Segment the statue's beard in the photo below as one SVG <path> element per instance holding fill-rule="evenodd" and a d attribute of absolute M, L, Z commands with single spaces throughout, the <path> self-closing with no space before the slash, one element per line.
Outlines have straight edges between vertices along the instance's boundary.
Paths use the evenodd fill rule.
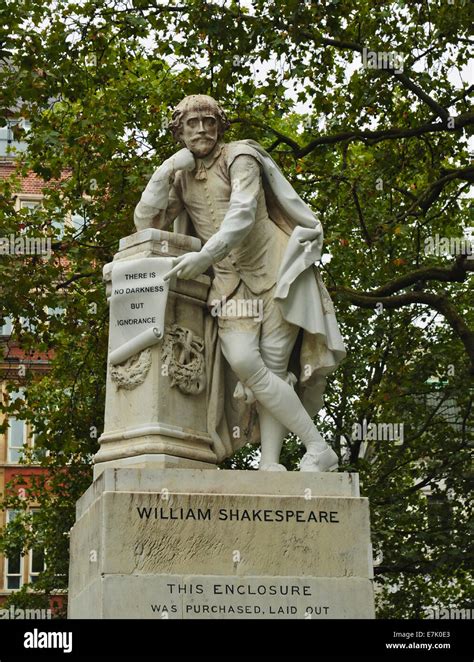
<path fill-rule="evenodd" d="M 217 142 L 217 139 L 211 136 L 207 135 L 201 135 L 203 136 L 198 136 L 187 141 L 186 145 L 188 148 L 196 157 L 201 158 L 207 156 L 214 148 Z"/>

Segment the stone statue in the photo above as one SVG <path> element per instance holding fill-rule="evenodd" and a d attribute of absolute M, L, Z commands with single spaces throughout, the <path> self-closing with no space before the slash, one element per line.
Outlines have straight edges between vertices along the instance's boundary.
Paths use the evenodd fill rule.
<path fill-rule="evenodd" d="M 135 210 L 134 220 L 137 230 L 152 228 L 163 229 L 184 212 L 190 225 L 187 232 L 195 234 L 204 244 L 200 251 L 188 253 L 174 259 L 172 268 L 163 278 L 195 279 L 212 267 L 212 282 L 207 303 L 215 335 L 206 348 L 207 354 L 214 352 L 212 360 L 208 426 L 220 458 L 226 457 L 249 440 L 255 440 L 255 430 L 260 429 L 261 457 L 259 470 L 286 471 L 279 461 L 284 436 L 290 431 L 300 438 L 307 451 L 300 463 L 300 471 L 330 471 L 338 467 L 338 456 L 323 439 L 311 419 L 321 407 L 326 378 L 346 355 L 331 301 L 315 263 L 321 256 L 323 233 L 321 224 L 284 177 L 274 162 L 258 143 L 248 140 L 225 143 L 223 137 L 229 123 L 220 105 L 210 96 L 194 95 L 183 98 L 172 114 L 171 130 L 175 138 L 185 146 L 160 166 L 150 179 Z M 236 398 L 242 406 L 238 426 L 245 428 L 245 434 L 232 435 L 230 416 L 224 409 L 236 411 Z M 234 376 L 234 393 L 227 393 L 225 374 L 229 367 Z M 252 408 L 258 416 L 243 418 L 242 410 Z"/>

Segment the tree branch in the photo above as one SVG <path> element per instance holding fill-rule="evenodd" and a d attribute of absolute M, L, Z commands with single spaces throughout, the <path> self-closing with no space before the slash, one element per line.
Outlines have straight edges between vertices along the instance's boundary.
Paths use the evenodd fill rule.
<path fill-rule="evenodd" d="M 360 204 L 357 192 L 356 183 L 354 182 L 351 187 L 351 191 L 354 202 L 357 212 L 362 230 L 365 237 L 366 243 L 370 248 L 372 244 L 372 239 L 367 228 L 364 218 L 362 210 Z"/>
<path fill-rule="evenodd" d="M 80 274 L 76 274 L 67 280 L 61 283 L 58 283 L 55 288 L 57 290 L 68 287 L 68 285 L 82 278 L 90 277 L 95 275 L 94 271 L 88 273 Z"/>
<path fill-rule="evenodd" d="M 348 130 L 337 134 L 322 136 L 316 138 L 306 145 L 295 152 L 296 158 L 301 158 L 311 152 L 317 147 L 321 145 L 334 144 L 340 142 L 357 140 L 368 141 L 371 145 L 386 140 L 420 136 L 429 133 L 445 132 L 450 132 L 458 130 L 469 124 L 474 124 L 474 112 L 462 114 L 452 118 L 452 127 L 448 127 L 446 123 L 437 122 L 424 124 L 417 127 L 405 128 L 393 127 L 386 129 L 373 131 L 369 130 Z"/>
<path fill-rule="evenodd" d="M 237 118 L 230 120 L 230 123 L 240 123 L 259 128 L 262 128 L 269 131 L 275 135 L 279 142 L 282 142 L 290 146 L 295 153 L 301 149 L 298 143 L 289 137 L 283 134 L 270 126 L 263 123 L 250 120 L 246 118 Z M 277 145 L 274 144 L 273 147 Z"/>
<path fill-rule="evenodd" d="M 471 364 L 471 373 L 474 374 L 474 332 L 469 327 L 462 316 L 458 312 L 446 295 L 423 292 L 410 292 L 395 296 L 381 296 L 380 292 L 392 291 L 394 282 L 372 292 L 358 292 L 349 288 L 337 287 L 328 288 L 333 296 L 349 300 L 352 304 L 365 309 L 373 309 L 380 303 L 387 309 L 397 309 L 403 306 L 413 304 L 420 304 L 427 305 L 441 313 L 464 345 Z M 422 269 L 412 273 L 417 274 L 418 280 L 430 280 L 435 273 L 426 271 Z M 401 289 L 409 284 L 414 276 L 409 274 L 405 278 L 404 284 L 399 284 L 402 279 L 397 279 L 397 288 Z M 447 277 L 446 270 L 441 270 L 441 279 L 448 281 L 460 281 L 458 276 Z M 465 270 L 474 271 L 474 265 L 469 265 Z M 455 274 L 455 268 L 453 267 L 452 273 Z"/>
<path fill-rule="evenodd" d="M 313 151 L 316 147 L 325 145 L 336 144 L 341 142 L 360 141 L 375 144 L 381 141 L 421 136 L 429 133 L 448 132 L 457 131 L 470 124 L 474 124 L 474 112 L 462 114 L 452 118 L 452 126 L 448 127 L 446 123 L 436 122 L 429 122 L 416 127 L 405 128 L 395 127 L 373 131 L 369 130 L 351 129 L 334 134 L 319 136 L 304 146 L 300 146 L 296 141 L 267 124 L 250 120 L 246 118 L 236 118 L 229 121 L 233 123 L 241 123 L 263 129 L 274 134 L 280 142 L 289 146 L 294 154 L 295 158 L 302 158 Z"/>
<path fill-rule="evenodd" d="M 455 179 L 459 179 L 474 183 L 474 168 L 473 166 L 450 171 L 445 171 L 444 175 L 436 181 L 431 183 L 413 202 L 408 209 L 397 216 L 397 222 L 407 217 L 416 207 L 420 207 L 425 214 L 440 195 L 445 185 Z"/>
<path fill-rule="evenodd" d="M 464 282 L 468 272 L 474 271 L 474 261 L 468 261 L 466 256 L 461 255 L 457 257 L 455 262 L 450 269 L 435 266 L 423 267 L 412 272 L 403 275 L 369 293 L 369 296 L 380 297 L 388 296 L 407 288 L 418 283 L 433 280 L 447 282 Z"/>
<path fill-rule="evenodd" d="M 398 73 L 394 68 L 389 67 L 380 70 L 376 69 L 373 71 L 387 72 L 396 78 L 404 87 L 412 92 L 422 101 L 432 109 L 442 120 L 447 121 L 449 115 L 448 111 L 444 108 L 435 100 L 431 97 L 419 86 L 404 72 Z M 321 38 L 315 37 L 309 33 L 303 31 L 303 35 L 308 36 L 314 41 L 319 41 L 325 45 L 333 46 L 340 49 L 346 49 L 361 53 L 363 52 L 364 46 L 360 44 L 341 40 L 326 38 Z"/>

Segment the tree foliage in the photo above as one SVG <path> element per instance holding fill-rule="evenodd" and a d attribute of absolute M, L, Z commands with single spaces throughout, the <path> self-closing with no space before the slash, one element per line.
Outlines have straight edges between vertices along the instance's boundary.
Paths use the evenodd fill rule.
<path fill-rule="evenodd" d="M 44 592 L 67 587 L 67 533 L 74 520 L 74 504 L 91 480 L 90 462 L 102 427 L 108 315 L 101 276 L 101 267 L 113 257 L 119 238 L 133 232 L 132 211 L 152 170 L 177 149 L 167 129 L 171 109 L 185 94 L 208 93 L 221 100 L 232 123 L 227 139 L 253 138 L 265 145 L 302 197 L 319 213 L 326 233 L 323 271 L 348 348 L 348 358 L 329 383 L 321 430 L 333 439 L 346 471 L 358 471 L 370 502 L 374 546 L 380 555 L 376 573 L 381 617 L 421 617 L 429 605 L 470 607 L 469 582 L 470 554 L 468 524 L 469 445 L 472 440 L 472 384 L 474 345 L 471 274 L 474 262 L 463 248 L 445 256 L 426 249 L 435 238 L 462 238 L 471 222 L 468 193 L 474 176 L 467 143 L 474 124 L 466 78 L 473 6 L 461 0 L 379 2 L 362 0 L 211 2 L 196 0 L 154 4 L 145 0 L 58 2 L 25 1 L 6 4 L 1 48 L 4 116 L 31 120 L 27 151 L 19 156 L 16 176 L 3 183 L 0 200 L 2 236 L 17 232 L 22 223 L 28 236 L 51 236 L 53 257 L 18 256 L 0 257 L 1 315 L 12 315 L 16 327 L 6 355 L 16 341 L 29 355 L 50 352 L 52 370 L 40 379 L 30 369 L 24 378 L 25 398 L 3 407 L 31 421 L 37 431 L 36 448 L 50 450 L 42 460 L 49 473 L 26 486 L 44 512 L 34 532 L 28 525 L 26 504 L 12 492 L 5 502 L 25 513 L 3 538 L 2 546 L 45 543 L 48 568 L 37 586 Z M 13 210 L 11 201 L 19 176 L 31 170 L 45 181 L 44 206 L 30 215 Z M 353 426 L 364 422 L 403 425 L 404 440 L 358 440 Z M 370 54 L 396 53 L 404 64 L 370 67 Z M 285 447 L 285 464 L 294 469 L 302 450 L 292 438 Z M 256 450 L 246 449 L 224 466 L 250 466 Z M 84 223 L 58 231 L 58 222 L 67 215 L 82 215 Z M 20 316 L 34 322 L 30 330 L 21 327 Z M 17 385 L 16 366 L 5 377 Z M 46 310 L 62 307 L 65 313 L 52 315 Z"/>

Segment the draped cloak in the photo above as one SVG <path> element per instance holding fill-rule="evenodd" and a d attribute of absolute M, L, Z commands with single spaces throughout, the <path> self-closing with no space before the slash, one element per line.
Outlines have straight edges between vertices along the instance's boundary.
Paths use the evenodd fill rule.
<path fill-rule="evenodd" d="M 305 202 L 301 199 L 268 153 L 254 140 L 243 140 L 225 144 L 228 168 L 235 158 L 243 154 L 253 156 L 261 166 L 263 186 L 269 218 L 286 233 L 288 241 L 279 270 L 274 296 L 284 318 L 299 327 L 300 331 L 291 356 L 288 369 L 296 378 L 295 389 L 308 413 L 313 417 L 322 407 L 327 375 L 334 371 L 346 355 L 344 343 L 339 330 L 332 302 L 315 262 L 321 259 L 323 230 L 320 222 Z M 216 319 L 209 314 L 205 319 L 205 350 L 208 410 L 207 415 L 208 432 L 213 442 L 213 448 L 219 463 L 247 443 L 259 443 L 260 437 L 255 403 L 249 404 L 243 396 L 243 389 L 221 352 Z M 175 224 L 175 230 L 187 234 L 193 233 L 188 220 L 181 215 Z"/>

